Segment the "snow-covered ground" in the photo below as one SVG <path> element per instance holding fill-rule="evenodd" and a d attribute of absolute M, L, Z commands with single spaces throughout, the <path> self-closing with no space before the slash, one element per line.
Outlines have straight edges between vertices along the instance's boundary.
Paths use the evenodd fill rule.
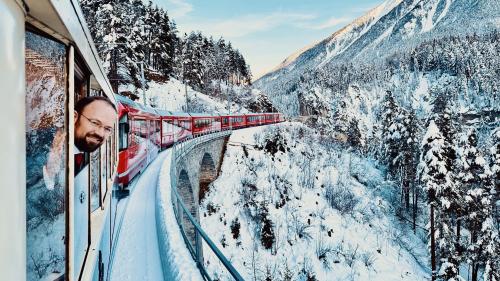
<path fill-rule="evenodd" d="M 411 233 L 405 233 L 400 229 L 392 216 L 391 207 L 381 192 L 386 188 L 383 175 L 370 161 L 361 159 L 348 152 L 325 147 L 311 130 L 298 123 L 285 123 L 277 125 L 252 128 L 235 131 L 229 141 L 220 176 L 212 185 L 206 199 L 202 202 L 200 212 L 202 226 L 246 280 L 429 280 L 429 271 L 426 267 L 426 245 Z M 205 263 L 210 273 L 222 280 L 230 280 L 217 259 L 204 249 Z"/>
<path fill-rule="evenodd" d="M 192 258 L 185 244 L 178 225 L 176 221 L 172 204 L 171 193 L 170 167 L 171 161 L 171 148 L 163 152 L 167 154 L 159 173 L 156 205 L 157 223 L 157 230 L 160 234 L 159 241 L 160 252 L 162 256 L 164 266 L 163 270 L 166 272 L 165 277 L 168 281 L 173 280 L 179 280 L 202 281 L 203 279 L 196 264 Z"/>
<path fill-rule="evenodd" d="M 189 86 L 186 87 L 182 82 L 174 78 L 170 78 L 169 82 L 163 83 L 152 81 L 148 83 L 149 88 L 147 89 L 145 94 L 148 101 L 147 104 L 164 110 L 176 112 L 185 111 L 203 113 L 227 113 L 227 101 L 219 101 L 212 97 L 194 90 Z M 143 93 L 141 89 L 137 89 L 131 85 L 121 86 L 119 90 L 122 91 L 127 91 L 136 92 L 139 97 L 139 103 L 144 104 L 143 99 Z M 231 112 L 248 113 L 248 110 L 233 101 L 231 104 Z M 227 93 L 227 89 L 223 87 L 222 91 Z M 188 101 L 188 106 L 186 111 L 186 97 Z"/>
<path fill-rule="evenodd" d="M 118 240 L 114 259 L 111 272 L 111 280 L 129 280 L 133 281 L 140 280 L 163 280 L 163 275 L 156 228 L 155 209 L 156 191 L 159 171 L 166 157 L 169 152 L 163 152 L 153 161 L 137 181 L 130 196 L 125 212 Z"/>

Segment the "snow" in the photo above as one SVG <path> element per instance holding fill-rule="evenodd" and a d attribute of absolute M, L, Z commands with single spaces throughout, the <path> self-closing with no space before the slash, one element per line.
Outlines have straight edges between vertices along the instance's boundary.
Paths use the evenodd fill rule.
<path fill-rule="evenodd" d="M 161 254 L 164 260 L 163 264 L 169 268 L 164 268 L 165 276 L 169 280 L 193 280 L 191 281 L 203 280 L 195 263 L 192 258 L 190 253 L 186 246 L 181 233 L 180 228 L 177 223 L 172 205 L 171 192 L 170 166 L 172 153 L 170 148 L 164 152 L 165 158 L 159 173 L 158 186 L 156 194 L 156 208 L 158 233 L 161 233 L 159 245 Z"/>
<path fill-rule="evenodd" d="M 445 7 L 439 16 L 436 20 L 435 23 L 436 23 L 440 22 L 443 17 L 447 14 L 451 5 L 452 0 L 446 0 L 446 4 Z"/>
<path fill-rule="evenodd" d="M 381 18 L 402 2 L 402 0 L 388 0 L 371 10 L 366 14 L 357 19 L 350 24 L 333 34 L 329 39 L 326 57 L 317 67 L 321 67 L 332 60 L 336 56 L 342 53 L 352 45 L 362 36 L 369 31 L 374 24 Z M 386 31 L 381 37 L 385 37 L 391 33 Z M 360 27 L 364 28 L 361 30 L 356 30 Z M 333 49 L 329 48 L 334 45 Z M 388 30 L 392 31 L 392 27 Z M 377 42 L 374 46 L 379 43 Z M 381 39 L 376 41 L 383 40 Z"/>
<path fill-rule="evenodd" d="M 233 132 L 224 158 L 220 176 L 212 185 L 209 193 L 200 208 L 202 226 L 208 234 L 246 280 L 264 280 L 266 275 L 266 268 L 272 271 L 271 280 L 280 280 L 286 266 L 293 271 L 293 280 L 303 280 L 300 270 L 306 268 L 314 274 L 318 280 L 425 280 L 429 277 L 427 268 L 422 267 L 427 261 L 424 244 L 411 234 L 401 234 L 387 212 L 391 207 L 384 199 L 367 188 L 363 183 L 379 187 L 383 181 L 383 175 L 368 161 L 362 160 L 347 152 L 327 150 L 318 145 L 304 126 L 297 123 L 283 123 L 283 124 L 245 129 Z M 257 201 L 266 200 L 273 202 L 267 205 L 277 241 L 269 251 L 261 245 L 259 225 L 250 217 L 259 212 L 257 207 L 248 213 L 241 195 L 250 188 L 243 186 L 243 181 L 254 184 L 258 191 L 252 198 Z M 341 186 L 357 202 L 352 211 L 344 212 L 331 207 L 324 195 L 325 189 L 332 188 L 337 189 Z M 273 137 L 272 130 L 278 130 L 290 150 L 285 153 L 278 151 L 273 157 L 256 147 Z M 215 258 L 204 251 L 205 263 L 210 273 L 224 280 L 227 274 Z M 282 186 L 287 186 L 289 199 L 282 207 L 275 207 L 275 198 L 279 198 Z M 230 226 L 237 217 L 240 223 L 240 236 L 234 240 Z M 301 139 L 296 135 L 299 130 L 306 130 L 305 135 Z M 325 258 L 318 258 L 320 251 L 326 251 Z M 218 210 L 210 214 L 209 205 Z M 424 249 L 408 253 L 407 249 Z M 302 229 L 302 234 L 298 235 L 297 229 Z M 248 153 L 246 158 L 242 144 Z M 303 186 L 309 182 L 311 186 Z"/>
<path fill-rule="evenodd" d="M 414 96 L 415 101 L 412 105 L 412 107 L 416 110 L 420 117 L 421 116 L 422 116 L 430 112 L 431 112 L 433 106 L 430 102 L 430 98 L 429 83 L 428 79 L 425 77 L 421 76 L 418 80 L 418 84 L 417 88 L 416 88 L 413 96 Z"/>
<path fill-rule="evenodd" d="M 114 260 L 111 271 L 111 280 L 163 280 L 163 274 L 156 228 L 155 211 L 156 190 L 158 175 L 161 166 L 167 155 L 165 151 L 159 155 L 140 176 L 130 196 L 125 212 L 120 234 L 119 235 Z"/>
<path fill-rule="evenodd" d="M 429 12 L 423 17 L 422 21 L 422 28 L 421 32 L 427 32 L 431 30 L 434 27 L 433 18 L 437 8 L 437 5 L 440 3 L 436 1 L 432 6 Z"/>
<path fill-rule="evenodd" d="M 147 101 L 147 105 L 164 110 L 175 112 L 186 111 L 186 89 L 189 108 L 189 112 L 208 113 L 228 113 L 226 95 L 228 90 L 232 91 L 232 95 L 236 96 L 240 95 L 243 90 L 235 86 L 229 90 L 225 85 L 221 85 L 221 90 L 224 94 L 220 101 L 213 97 L 194 90 L 189 86 L 185 87 L 183 82 L 171 77 L 168 82 L 165 83 L 152 81 L 148 83 L 148 89 L 146 89 L 145 94 Z M 119 92 L 129 91 L 137 94 L 139 98 L 138 102 L 144 105 L 142 88 L 137 88 L 130 84 L 126 85 L 120 85 Z M 248 113 L 248 110 L 233 101 L 231 104 L 231 112 Z"/>
<path fill-rule="evenodd" d="M 266 73 L 270 73 L 275 72 L 280 69 L 285 68 L 289 66 L 293 63 L 294 63 L 297 58 L 304 53 L 315 46 L 319 42 L 315 42 L 301 49 L 287 57 L 284 61 L 274 68 L 268 72 Z M 259 79 L 261 77 L 256 77 L 256 79 Z M 271 80 L 274 80 L 276 78 L 271 78 Z"/>
<path fill-rule="evenodd" d="M 395 24 L 393 24 L 390 28 L 386 29 L 378 38 L 374 40 L 372 44 L 373 48 L 374 48 L 378 45 L 393 32 L 393 31 Z"/>

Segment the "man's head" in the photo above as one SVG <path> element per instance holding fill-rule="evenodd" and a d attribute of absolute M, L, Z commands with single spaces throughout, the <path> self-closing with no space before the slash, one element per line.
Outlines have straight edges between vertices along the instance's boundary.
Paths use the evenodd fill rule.
<path fill-rule="evenodd" d="M 80 151 L 87 152 L 92 152 L 101 146 L 109 135 L 113 132 L 113 128 L 116 119 L 117 113 L 115 105 L 106 97 L 99 96 L 81 98 L 75 106 L 74 118 L 75 120 L 75 127 L 74 132 L 75 144 Z"/>

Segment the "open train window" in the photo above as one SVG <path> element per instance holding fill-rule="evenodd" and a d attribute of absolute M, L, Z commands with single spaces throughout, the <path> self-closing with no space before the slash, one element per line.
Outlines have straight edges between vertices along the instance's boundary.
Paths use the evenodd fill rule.
<path fill-rule="evenodd" d="M 128 136 L 130 129 L 130 127 L 128 121 L 128 114 L 125 114 L 120 118 L 119 123 L 119 152 L 128 148 Z"/>
<path fill-rule="evenodd" d="M 74 222 L 72 231 L 70 229 L 70 235 L 74 236 L 73 243 L 73 253 L 74 279 L 78 279 L 83 269 L 85 258 L 90 245 L 90 227 L 91 187 L 91 182 L 90 153 L 82 153 L 74 146 L 75 159 L 73 195 L 73 210 L 72 214 Z M 81 99 L 89 95 L 90 81 L 90 74 L 79 56 L 74 51 L 75 55 L 73 64 L 74 74 L 74 87 L 73 92 L 75 105 Z M 88 122 L 83 118 L 79 118 L 83 115 L 79 114 L 77 122 Z M 84 161 L 78 161 L 79 158 Z"/>

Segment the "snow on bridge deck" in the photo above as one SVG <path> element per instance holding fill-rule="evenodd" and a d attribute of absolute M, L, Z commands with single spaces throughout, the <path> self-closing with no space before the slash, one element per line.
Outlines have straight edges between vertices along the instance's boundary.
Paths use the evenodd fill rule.
<path fill-rule="evenodd" d="M 163 274 L 158 243 L 155 214 L 157 181 L 160 169 L 167 155 L 171 153 L 169 149 L 159 155 L 140 176 L 135 185 L 132 191 L 125 211 L 111 272 L 111 280 L 117 280 L 124 281 L 129 280 L 133 281 L 140 280 L 163 280 Z"/>

